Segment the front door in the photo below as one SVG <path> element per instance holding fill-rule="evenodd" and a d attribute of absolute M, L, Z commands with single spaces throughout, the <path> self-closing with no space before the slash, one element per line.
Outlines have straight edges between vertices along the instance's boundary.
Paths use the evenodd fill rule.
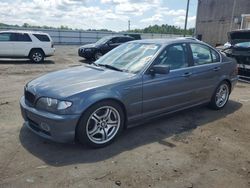
<path fill-rule="evenodd" d="M 143 115 L 155 115 L 160 113 L 182 108 L 187 106 L 191 104 L 192 96 L 194 91 L 192 82 L 189 81 L 192 76 L 191 67 L 189 67 L 187 44 L 175 44 L 170 46 L 165 49 L 162 52 L 156 59 L 152 66 L 155 65 L 166 65 L 170 66 L 170 72 L 167 74 L 159 74 L 151 75 L 150 73 L 146 73 L 143 77 Z"/>

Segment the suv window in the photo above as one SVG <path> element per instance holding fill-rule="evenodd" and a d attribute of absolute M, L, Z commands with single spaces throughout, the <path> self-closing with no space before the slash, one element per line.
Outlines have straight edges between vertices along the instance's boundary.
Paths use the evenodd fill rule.
<path fill-rule="evenodd" d="M 209 47 L 206 46 L 201 44 L 193 44 L 195 43 L 191 44 L 190 45 L 192 52 L 192 54 L 194 62 L 194 65 L 200 65 L 212 63 L 213 61 L 212 55 Z"/>
<path fill-rule="evenodd" d="M 31 42 L 32 41 L 28 34 L 24 33 L 15 33 L 14 36 L 14 41 L 27 42 Z"/>
<path fill-rule="evenodd" d="M 120 38 L 118 37 L 114 37 L 116 38 L 111 39 L 112 43 L 121 43 L 120 40 Z"/>
<path fill-rule="evenodd" d="M 0 33 L 0 42 L 8 41 L 12 41 L 12 36 L 11 38 L 12 33 Z"/>
<path fill-rule="evenodd" d="M 39 34 L 33 34 L 37 39 L 43 42 L 50 42 L 50 40 L 48 36 L 47 35 Z"/>
<path fill-rule="evenodd" d="M 119 41 L 120 43 L 124 43 L 132 40 L 131 38 L 127 37 L 121 37 Z"/>
<path fill-rule="evenodd" d="M 176 44 L 168 47 L 158 56 L 155 62 L 157 62 L 154 64 L 161 65 L 168 65 L 170 66 L 170 70 L 173 70 L 188 67 L 187 54 L 187 48 L 186 44 Z"/>

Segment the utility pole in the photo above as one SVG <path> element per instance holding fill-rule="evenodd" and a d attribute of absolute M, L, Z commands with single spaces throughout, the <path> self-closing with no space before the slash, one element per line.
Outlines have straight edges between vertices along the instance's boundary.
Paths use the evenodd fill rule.
<path fill-rule="evenodd" d="M 128 20 L 128 31 L 130 31 L 130 20 Z"/>
<path fill-rule="evenodd" d="M 186 13 L 185 21 L 184 32 L 184 38 L 186 36 L 187 24 L 188 19 L 189 7 L 190 0 L 187 0 L 187 4 Z"/>

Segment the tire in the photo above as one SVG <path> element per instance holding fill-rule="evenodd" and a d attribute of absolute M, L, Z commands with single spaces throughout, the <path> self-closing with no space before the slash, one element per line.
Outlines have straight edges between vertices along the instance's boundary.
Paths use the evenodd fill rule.
<path fill-rule="evenodd" d="M 43 51 L 39 49 L 36 49 L 31 51 L 29 56 L 30 60 L 34 63 L 42 63 L 44 60 L 44 52 Z"/>
<path fill-rule="evenodd" d="M 213 95 L 209 104 L 209 107 L 215 110 L 219 110 L 223 108 L 224 108 L 228 101 L 230 93 L 230 87 L 228 83 L 229 82 L 223 81 L 222 81 L 216 89 Z"/>
<path fill-rule="evenodd" d="M 101 52 L 97 51 L 98 52 L 95 52 L 94 56 L 94 60 L 98 60 L 103 54 Z"/>
<path fill-rule="evenodd" d="M 79 142 L 84 145 L 95 148 L 99 148 L 104 147 L 112 143 L 115 139 L 122 131 L 124 126 L 125 118 L 123 110 L 119 104 L 113 101 L 107 100 L 109 101 L 103 101 L 95 104 L 88 109 L 84 113 L 80 119 L 78 125 L 76 129 L 76 137 Z"/>

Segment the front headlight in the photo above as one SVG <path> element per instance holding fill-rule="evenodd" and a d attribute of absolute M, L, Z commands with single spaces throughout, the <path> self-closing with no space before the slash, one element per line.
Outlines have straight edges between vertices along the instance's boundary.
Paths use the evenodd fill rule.
<path fill-rule="evenodd" d="M 47 97 L 43 97 L 39 99 L 38 100 L 36 104 L 36 108 L 43 110 L 50 111 L 50 112 L 54 112 L 67 109 L 68 108 L 72 105 L 72 102 L 68 101 L 64 101 L 60 100 Z"/>

